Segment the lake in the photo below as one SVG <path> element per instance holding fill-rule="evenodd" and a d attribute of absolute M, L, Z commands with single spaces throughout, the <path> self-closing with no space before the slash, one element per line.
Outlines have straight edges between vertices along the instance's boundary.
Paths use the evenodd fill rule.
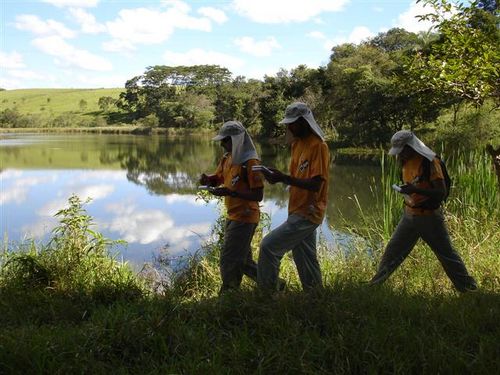
<path fill-rule="evenodd" d="M 217 200 L 207 203 L 197 198 L 198 177 L 203 172 L 213 173 L 223 151 L 219 144 L 211 141 L 209 137 L 196 136 L 177 138 L 132 135 L 4 134 L 0 136 L 0 228 L 4 243 L 12 248 L 22 241 L 33 239 L 38 243 L 46 242 L 57 223 L 54 214 L 65 206 L 72 193 L 83 199 L 93 198 L 85 207 L 96 223 L 96 229 L 109 238 L 127 240 L 127 245 L 116 249 L 122 257 L 138 268 L 160 252 L 166 252 L 171 256 L 183 255 L 199 249 L 202 242 L 208 239 L 212 226 L 219 214 Z M 326 218 L 321 228 L 321 232 L 331 249 L 341 248 L 349 238 L 340 228 L 344 222 L 357 224 L 357 209 L 353 198 L 355 195 L 365 211 L 374 211 L 380 178 L 380 168 L 376 161 L 338 154 L 331 150 L 329 201 Z M 288 193 L 282 184 L 266 184 L 262 210 L 271 215 L 271 228 L 276 227 L 286 218 Z M 255 142 L 264 164 L 286 171 L 289 160 L 289 149 L 283 145 L 273 145 Z"/>

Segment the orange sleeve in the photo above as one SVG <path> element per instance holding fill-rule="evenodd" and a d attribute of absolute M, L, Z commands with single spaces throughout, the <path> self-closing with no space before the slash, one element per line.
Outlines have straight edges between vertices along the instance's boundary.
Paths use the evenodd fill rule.
<path fill-rule="evenodd" d="M 224 182 L 224 174 L 223 176 L 224 169 L 224 165 L 226 160 L 227 160 L 226 156 L 223 156 L 220 161 L 213 176 L 215 177 L 217 184 L 220 184 Z"/>
<path fill-rule="evenodd" d="M 295 165 L 296 163 L 294 150 L 295 148 L 295 141 L 291 146 L 291 156 L 289 164 L 289 172 L 292 176 L 293 174 L 295 169 Z"/>
<path fill-rule="evenodd" d="M 260 161 L 255 159 L 252 159 L 247 161 L 246 166 L 247 166 L 247 170 L 248 184 L 250 189 L 262 188 L 263 186 L 263 177 L 261 172 L 256 172 L 252 170 L 252 166 L 256 165 L 260 165 Z"/>
<path fill-rule="evenodd" d="M 323 142 L 317 145 L 311 154 L 310 165 L 310 178 L 314 177 L 319 176 L 324 180 L 326 180 L 328 175 L 329 159 L 329 152 L 327 144 Z"/>
<path fill-rule="evenodd" d="M 430 173 L 429 180 L 431 181 L 440 179 L 444 179 L 444 177 L 441 166 L 440 161 L 438 158 L 434 158 L 432 163 L 430 165 Z"/>

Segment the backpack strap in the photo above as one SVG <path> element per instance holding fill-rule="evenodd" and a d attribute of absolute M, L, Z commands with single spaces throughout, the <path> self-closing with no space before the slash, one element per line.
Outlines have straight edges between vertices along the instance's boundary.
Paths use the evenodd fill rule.
<path fill-rule="evenodd" d="M 424 157 L 421 165 L 422 167 L 422 173 L 420 177 L 419 178 L 420 181 L 426 181 L 430 182 L 430 177 L 431 161 Z M 436 209 L 440 207 L 442 202 L 442 200 L 437 200 L 429 197 L 429 199 L 425 200 L 423 203 L 418 206 L 419 208 L 430 209 Z M 442 166 L 442 162 L 441 159 L 437 154 L 436 156 L 440 161 Z M 443 173 L 444 175 L 444 170 Z"/>

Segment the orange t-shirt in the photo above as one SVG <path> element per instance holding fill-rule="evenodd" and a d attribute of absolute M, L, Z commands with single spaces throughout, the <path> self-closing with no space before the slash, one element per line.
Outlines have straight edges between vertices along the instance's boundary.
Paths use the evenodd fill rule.
<path fill-rule="evenodd" d="M 329 152 L 327 144 L 314 134 L 312 134 L 305 138 L 300 138 L 294 141 L 292 145 L 290 167 L 291 176 L 300 179 L 308 179 L 319 175 L 323 181 L 318 192 L 311 191 L 294 186 L 290 186 L 290 195 L 288 209 L 289 214 L 297 214 L 304 217 L 314 223 L 321 224 L 326 210 L 328 189 L 329 163 Z"/>
<path fill-rule="evenodd" d="M 423 174 L 423 162 L 424 156 L 419 154 L 404 163 L 402 169 L 402 176 L 404 184 L 413 184 L 418 188 L 427 189 L 431 188 L 430 181 L 434 181 L 440 179 L 444 179 L 443 173 L 441 168 L 440 161 L 435 157 L 430 165 L 430 171 L 429 181 L 420 180 Z M 430 198 L 424 195 L 414 193 L 409 195 L 410 202 L 406 201 L 406 211 L 414 215 L 423 215 L 430 211 L 417 207 Z"/>
<path fill-rule="evenodd" d="M 263 187 L 263 178 L 261 173 L 252 171 L 252 165 L 260 165 L 260 161 L 256 159 L 251 159 L 242 165 L 232 165 L 232 158 L 230 153 L 226 153 L 223 157 L 218 166 L 215 174 L 225 187 L 232 191 L 238 191 Z M 259 202 L 242 199 L 237 197 L 225 196 L 225 203 L 227 211 L 228 219 L 241 222 L 252 223 L 258 223 L 260 218 Z"/>

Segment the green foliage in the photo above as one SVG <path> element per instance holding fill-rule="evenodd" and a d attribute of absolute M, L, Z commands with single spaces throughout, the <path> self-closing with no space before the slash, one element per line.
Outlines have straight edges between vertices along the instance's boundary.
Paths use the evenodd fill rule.
<path fill-rule="evenodd" d="M 497 26 L 499 21 L 499 12 L 490 13 L 480 8 L 477 1 L 473 1 L 469 6 L 461 4 L 454 4 L 448 0 L 423 0 L 422 2 L 432 8 L 432 12 L 421 17 L 424 20 L 431 20 L 437 23 L 438 39 L 430 43 L 425 50 L 417 51 L 408 67 L 408 72 L 411 78 L 409 84 L 422 91 L 430 90 L 437 96 L 446 96 L 470 102 L 477 106 L 482 105 L 486 99 L 491 98 L 499 105 L 500 95 L 498 81 L 500 74 L 500 31 Z"/>
<path fill-rule="evenodd" d="M 104 112 L 108 112 L 110 108 L 116 104 L 116 99 L 112 98 L 114 97 L 106 96 L 104 96 L 99 98 L 98 103 L 99 108 Z"/>
<path fill-rule="evenodd" d="M 53 231 L 53 236 L 50 242 L 39 250 L 33 244 L 26 250 L 21 249 L 16 252 L 5 252 L 2 256 L 0 275 L 0 289 L 15 291 L 35 289 L 45 292 L 73 295 L 104 301 L 110 301 L 121 298 L 138 297 L 142 292 L 142 288 L 126 264 L 117 263 L 108 253 L 110 247 L 123 241 L 112 241 L 104 237 L 98 232 L 91 229 L 92 219 L 83 208 L 82 203 L 78 197 L 73 196 L 69 198 L 67 207 L 57 212 L 55 216 L 59 219 L 59 225 Z"/>
<path fill-rule="evenodd" d="M 50 248 L 38 250 L 32 243 L 22 253 L 2 253 L 0 268 L 0 367 L 3 373 L 293 373 L 319 374 L 340 373 L 494 373 L 498 366 L 498 323 L 500 281 L 497 271 L 500 265 L 497 248 L 500 240 L 499 200 L 492 197 L 491 170 L 481 154 L 473 153 L 448 162 L 456 183 L 446 209 L 452 241 L 481 287 L 477 292 L 458 296 L 432 252 L 420 244 L 392 277 L 381 287 L 368 287 L 364 282 L 372 276 L 385 239 L 380 218 L 359 228 L 358 233 L 371 230 L 370 248 L 365 240 L 352 242 L 346 252 L 341 246 L 330 251 L 320 242 L 319 256 L 325 287 L 322 292 L 310 294 L 302 292 L 291 255 L 283 258 L 280 275 L 286 279 L 289 289 L 272 300 L 254 292 L 254 285 L 245 282 L 241 291 L 217 299 L 216 295 L 220 285 L 217 254 L 224 217 L 220 218 L 214 230 L 214 242 L 204 254 L 186 260 L 187 267 L 174 284 L 165 283 L 160 295 L 147 293 L 139 280 L 121 265 L 107 255 L 107 242 L 91 229 L 92 221 L 74 196 L 67 207 L 59 211 L 60 225 L 55 231 Z M 394 183 L 391 167 L 384 185 Z M 387 199 L 383 202 L 400 208 L 400 201 Z M 261 224 L 265 227 L 269 221 L 262 217 Z M 257 233 L 254 250 L 262 234 Z"/>
<path fill-rule="evenodd" d="M 83 99 L 82 98 L 79 102 L 79 107 L 82 112 L 83 112 L 87 109 L 88 105 L 87 101 Z"/>
<path fill-rule="evenodd" d="M 147 127 L 158 127 L 159 125 L 159 121 L 158 117 L 154 114 L 151 114 L 139 120 L 137 123 L 142 126 Z"/>
<path fill-rule="evenodd" d="M 477 109 L 474 105 L 463 104 L 458 108 L 443 111 L 441 116 L 435 122 L 436 126 L 435 130 L 426 137 L 434 144 L 444 144 L 446 148 L 457 148 L 470 150 L 483 148 L 488 143 L 500 145 L 500 111 L 494 109 L 493 101 L 489 101 Z"/>
<path fill-rule="evenodd" d="M 95 118 L 99 116 L 98 98 L 103 95 L 117 99 L 121 89 L 25 89 L 21 90 L 11 90 L 0 92 L 0 99 L 8 104 L 0 112 L 0 128 L 41 128 L 60 127 L 99 126 L 103 125 L 102 121 Z M 82 113 L 79 104 L 82 100 L 87 103 L 86 112 Z M 117 114 L 117 112 L 107 112 L 107 118 Z"/>

